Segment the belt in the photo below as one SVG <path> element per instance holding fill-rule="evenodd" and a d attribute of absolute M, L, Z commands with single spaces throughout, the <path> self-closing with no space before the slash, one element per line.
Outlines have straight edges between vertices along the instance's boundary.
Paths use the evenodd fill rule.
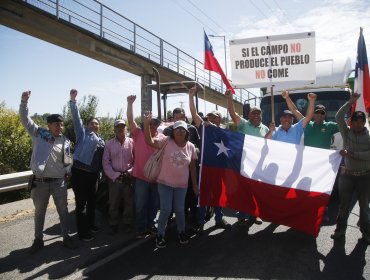
<path fill-rule="evenodd" d="M 35 177 L 34 180 L 34 181 L 39 182 L 51 182 L 56 181 L 64 178 L 55 178 L 45 177 L 39 178 Z"/>
<path fill-rule="evenodd" d="M 363 176 L 369 174 L 370 174 L 370 170 L 353 171 L 346 168 L 343 168 L 342 166 L 342 173 L 347 174 L 345 175 L 356 176 Z"/>
<path fill-rule="evenodd" d="M 73 166 L 73 168 L 77 169 L 90 173 L 95 173 L 97 172 L 92 170 L 79 166 Z"/>

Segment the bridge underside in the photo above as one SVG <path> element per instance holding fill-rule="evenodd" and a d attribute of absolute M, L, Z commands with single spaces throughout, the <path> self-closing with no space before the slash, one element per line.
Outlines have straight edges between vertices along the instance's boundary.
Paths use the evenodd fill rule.
<path fill-rule="evenodd" d="M 190 81 L 191 79 L 178 73 L 153 62 L 129 50 L 85 30 L 75 26 L 64 20 L 29 6 L 21 1 L 0 0 L 0 24 L 72 51 L 142 77 L 142 81 L 148 81 L 148 75 L 153 75 L 153 67 L 158 68 L 161 83 L 180 81 Z M 223 107 L 226 107 L 226 100 L 223 94 L 219 92 L 206 87 L 205 94 L 198 94 L 200 98 Z M 142 104 L 142 108 L 151 108 L 151 89 L 142 84 L 142 102 L 147 104 Z M 242 113 L 242 103 L 234 101 L 236 111 Z"/>

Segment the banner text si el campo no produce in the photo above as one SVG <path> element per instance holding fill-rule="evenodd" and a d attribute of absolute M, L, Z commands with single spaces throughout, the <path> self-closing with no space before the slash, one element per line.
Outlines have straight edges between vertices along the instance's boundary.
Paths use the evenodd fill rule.
<path fill-rule="evenodd" d="M 232 70 L 232 83 L 237 88 L 270 87 L 280 83 L 289 84 L 289 82 L 315 82 L 316 77 L 315 58 L 315 32 L 306 32 L 293 34 L 268 36 L 245 39 L 233 40 L 230 41 L 230 51 Z"/>

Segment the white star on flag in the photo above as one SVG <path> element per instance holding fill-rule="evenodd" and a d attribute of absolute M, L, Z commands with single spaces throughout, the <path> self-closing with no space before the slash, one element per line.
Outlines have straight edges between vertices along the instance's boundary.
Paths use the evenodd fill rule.
<path fill-rule="evenodd" d="M 220 143 L 214 143 L 219 149 L 217 155 L 217 156 L 221 154 L 222 153 L 224 153 L 228 158 L 228 154 L 227 151 L 231 149 L 228 149 L 224 144 L 222 140 L 221 141 Z"/>

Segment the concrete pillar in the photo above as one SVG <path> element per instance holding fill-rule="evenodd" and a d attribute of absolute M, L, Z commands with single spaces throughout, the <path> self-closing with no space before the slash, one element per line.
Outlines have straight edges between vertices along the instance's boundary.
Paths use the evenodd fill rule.
<path fill-rule="evenodd" d="M 146 111 L 152 111 L 152 90 L 148 87 L 145 85 L 153 83 L 152 82 L 152 76 L 153 75 L 145 74 L 141 76 L 141 116 L 143 116 Z"/>

